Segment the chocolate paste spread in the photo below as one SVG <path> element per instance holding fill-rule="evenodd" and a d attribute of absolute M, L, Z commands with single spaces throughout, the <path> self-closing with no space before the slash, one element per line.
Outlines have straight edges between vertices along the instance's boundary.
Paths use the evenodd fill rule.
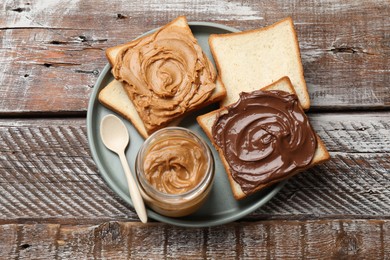
<path fill-rule="evenodd" d="M 242 93 L 238 102 L 228 108 L 227 112 L 219 116 L 212 128 L 213 137 L 218 146 L 222 148 L 226 159 L 230 167 L 233 179 L 241 186 L 244 193 L 248 194 L 259 185 L 282 178 L 298 168 L 307 166 L 313 158 L 317 143 L 315 134 L 307 118 L 298 102 L 297 96 L 283 91 L 259 91 L 248 93 Z"/>
<path fill-rule="evenodd" d="M 165 125 L 170 121 L 192 108 L 197 106 L 206 100 L 211 94 L 215 87 L 216 72 L 213 66 L 200 47 L 189 29 L 175 26 L 167 26 L 152 34 L 135 41 L 127 47 L 120 50 L 113 67 L 112 72 L 115 78 L 125 83 L 127 91 L 145 125 L 148 132 L 156 127 Z"/>
<path fill-rule="evenodd" d="M 180 194 L 189 191 L 198 185 L 201 181 L 206 173 L 208 165 L 207 158 L 200 145 L 191 139 L 180 137 L 173 137 L 159 140 L 152 145 L 146 153 L 144 164 L 144 173 L 148 182 L 158 190 L 165 193 L 172 194 Z"/>

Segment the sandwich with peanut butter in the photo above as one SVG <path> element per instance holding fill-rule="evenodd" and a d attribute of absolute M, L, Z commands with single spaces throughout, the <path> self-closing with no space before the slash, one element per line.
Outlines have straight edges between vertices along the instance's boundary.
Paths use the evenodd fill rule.
<path fill-rule="evenodd" d="M 330 158 L 329 153 L 319 137 L 313 130 L 307 117 L 304 112 L 294 89 L 288 77 L 284 77 L 261 90 L 241 93 L 237 102 L 196 118 L 198 122 L 217 150 L 224 166 L 235 198 L 239 200 L 244 198 L 275 183 L 283 180 L 315 165 L 322 163 Z"/>
<path fill-rule="evenodd" d="M 181 118 L 188 113 L 210 104 L 221 100 L 226 94 L 225 88 L 217 79 L 217 73 L 212 63 L 204 53 L 191 31 L 185 17 L 181 16 L 152 33 L 125 44 L 107 49 L 106 55 L 112 67 L 112 73 L 115 79 L 99 93 L 99 101 L 107 107 L 117 112 L 132 122 L 135 127 L 144 138 L 157 130 L 162 128 Z"/>

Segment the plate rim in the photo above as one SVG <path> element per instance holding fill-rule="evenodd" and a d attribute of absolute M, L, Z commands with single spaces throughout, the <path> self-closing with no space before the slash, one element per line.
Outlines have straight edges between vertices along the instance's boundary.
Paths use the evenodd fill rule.
<path fill-rule="evenodd" d="M 263 197 L 245 209 L 236 214 L 219 219 L 195 221 L 183 220 L 179 218 L 166 217 L 155 212 L 147 208 L 147 212 L 148 216 L 157 221 L 178 226 L 185 227 L 199 228 L 216 226 L 226 224 L 237 220 L 253 212 L 265 204 L 281 190 L 287 181 L 285 180 L 270 186 L 274 188 Z M 106 183 L 112 191 L 133 208 L 131 198 L 120 190 L 110 177 L 110 175 L 105 171 L 101 161 L 99 159 L 99 154 L 98 156 L 96 145 L 93 140 L 94 136 L 92 126 L 93 115 L 94 108 L 97 104 L 97 99 L 98 91 L 100 91 L 101 83 L 110 71 L 111 66 L 108 62 L 104 67 L 94 85 L 88 104 L 86 121 L 87 125 L 87 135 L 89 147 L 94 161 L 98 169 L 98 173 Z M 195 27 L 208 27 L 212 29 L 221 29 L 230 32 L 241 32 L 238 29 L 221 24 L 210 22 L 197 21 L 188 23 L 192 31 Z M 139 36 L 138 38 L 153 32 L 159 29 L 160 27 L 148 31 Z"/>

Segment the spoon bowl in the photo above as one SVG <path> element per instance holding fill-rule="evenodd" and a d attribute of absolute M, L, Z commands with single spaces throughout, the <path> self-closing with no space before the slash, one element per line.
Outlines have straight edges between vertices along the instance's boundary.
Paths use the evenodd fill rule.
<path fill-rule="evenodd" d="M 142 198 L 137 184 L 131 171 L 126 158 L 125 154 L 125 150 L 129 143 L 130 138 L 126 127 L 121 119 L 114 115 L 110 114 L 104 117 L 101 122 L 100 127 L 100 135 L 103 142 L 106 147 L 114 153 L 118 154 L 127 179 L 130 196 L 138 216 L 143 223 L 147 223 L 147 216 L 145 206 Z"/>
<path fill-rule="evenodd" d="M 125 125 L 119 118 L 113 115 L 108 115 L 103 118 L 101 125 L 100 130 L 101 137 L 103 142 L 108 149 L 116 153 L 116 151 L 120 150 L 124 150 L 127 146 L 129 142 L 129 135 Z"/>

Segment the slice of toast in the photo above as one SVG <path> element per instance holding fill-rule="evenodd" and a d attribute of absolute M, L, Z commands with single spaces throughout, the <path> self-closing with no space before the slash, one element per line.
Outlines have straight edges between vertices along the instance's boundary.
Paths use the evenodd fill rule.
<path fill-rule="evenodd" d="M 131 122 L 141 136 L 146 139 L 149 135 L 133 103 L 128 96 L 124 88 L 124 84 L 119 81 L 114 79 L 106 86 L 99 92 L 98 97 L 99 102 L 109 109 L 119 114 L 126 119 Z M 220 96 L 226 94 L 226 91 L 218 76 L 216 82 L 216 88 L 214 92 L 218 92 Z M 170 122 L 168 126 L 175 126 L 179 124 L 182 118 L 180 117 Z M 184 116 L 191 112 L 191 111 L 183 115 Z M 208 103 L 207 105 L 212 103 Z"/>
<path fill-rule="evenodd" d="M 115 111 L 126 119 L 130 121 L 137 130 L 142 137 L 146 139 L 148 136 L 146 129 L 133 103 L 129 98 L 124 88 L 122 83 L 116 80 L 113 80 L 105 87 L 99 92 L 98 99 L 102 104 L 111 110 Z"/>
<path fill-rule="evenodd" d="M 131 122 L 141 136 L 146 139 L 149 135 L 133 103 L 129 98 L 124 88 L 123 83 L 114 79 L 106 86 L 99 92 L 98 98 L 99 102 L 105 106 L 109 109 L 119 114 L 126 119 Z M 176 126 L 181 122 L 182 116 L 170 122 L 168 126 Z M 223 86 L 217 78 L 216 84 L 217 88 L 223 88 Z M 225 91 L 224 89 L 220 89 L 217 91 Z"/>
<path fill-rule="evenodd" d="M 215 121 L 220 113 L 227 111 L 225 107 L 219 109 L 197 117 L 197 121 L 204 131 L 218 152 L 227 174 L 235 199 L 239 200 L 244 198 L 254 193 L 275 183 L 288 178 L 315 165 L 316 165 L 328 160 L 330 156 L 326 148 L 321 139 L 317 136 L 317 147 L 313 158 L 311 162 L 307 167 L 296 170 L 281 179 L 275 180 L 262 185 L 257 186 L 251 193 L 245 194 L 238 183 L 236 183 L 231 174 L 230 168 L 228 163 L 221 148 L 217 145 L 213 138 L 212 129 Z M 288 77 L 284 77 L 279 80 L 269 85 L 261 90 L 280 90 L 295 94 L 294 89 Z"/>
<path fill-rule="evenodd" d="M 241 92 L 249 92 L 253 90 L 258 89 L 262 86 L 266 86 L 285 76 L 289 77 L 292 83 L 301 105 L 304 110 L 310 109 L 310 101 L 304 76 L 297 36 L 291 18 L 287 18 L 270 26 L 254 30 L 224 34 L 214 34 L 209 37 L 209 41 L 210 49 L 215 60 L 218 72 L 227 90 L 227 96 L 220 104 L 226 106 L 235 102 L 238 98 Z"/>
<path fill-rule="evenodd" d="M 216 81 L 204 86 L 198 82 L 192 84 L 191 88 L 200 88 L 204 87 L 209 89 L 212 85 L 213 89 L 207 98 L 197 103 L 184 109 L 177 109 L 178 113 L 162 118 L 153 113 L 146 114 L 145 109 L 141 104 L 145 104 L 145 100 L 156 105 L 156 99 L 149 96 L 140 100 L 140 95 L 134 92 L 133 85 L 128 82 L 117 73 L 115 73 L 115 67 L 119 54 L 126 49 L 133 48 L 143 41 L 153 42 L 157 34 L 165 30 L 171 32 L 171 30 L 180 30 L 185 36 L 190 38 L 196 49 L 200 48 L 189 27 L 185 17 L 181 16 L 159 29 L 155 32 L 125 44 L 106 49 L 106 55 L 112 67 L 113 76 L 117 78 L 104 88 L 99 94 L 99 101 L 108 108 L 120 114 L 131 121 L 141 135 L 145 138 L 152 133 L 161 128 L 169 125 L 175 120 L 184 116 L 190 112 L 197 110 L 212 103 L 217 102 L 226 96 L 226 91 L 223 85 L 216 75 L 214 67 L 204 53 L 203 54 L 206 64 L 210 69 L 214 75 Z M 162 121 L 157 124 L 153 123 L 150 118 L 156 118 Z M 194 90 L 194 100 L 200 100 L 196 90 Z M 207 76 L 201 75 L 196 76 L 204 78 Z M 146 85 L 142 92 L 147 89 Z M 127 96 L 127 101 L 123 95 Z"/>

